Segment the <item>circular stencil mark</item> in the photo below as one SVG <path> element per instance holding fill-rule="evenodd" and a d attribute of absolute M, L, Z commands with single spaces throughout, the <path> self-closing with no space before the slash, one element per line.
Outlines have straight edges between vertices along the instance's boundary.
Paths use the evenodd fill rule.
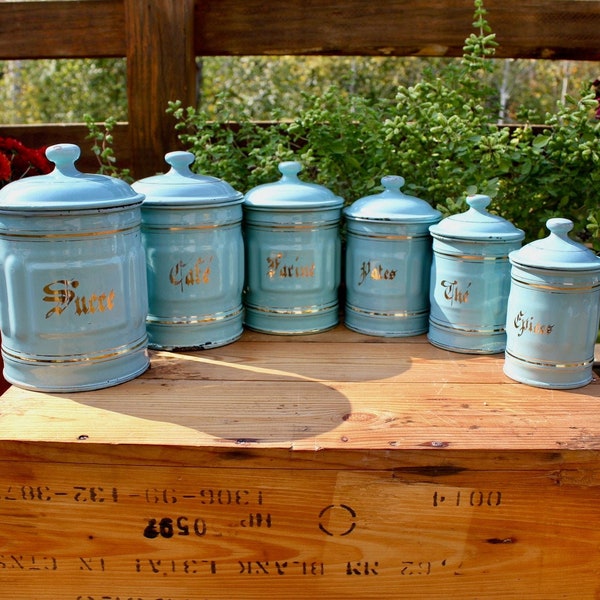
<path fill-rule="evenodd" d="M 319 515 L 319 529 L 329 536 L 345 536 L 351 533 L 356 526 L 355 518 L 357 513 L 350 507 L 344 504 L 334 505 L 332 504 L 322 509 Z"/>

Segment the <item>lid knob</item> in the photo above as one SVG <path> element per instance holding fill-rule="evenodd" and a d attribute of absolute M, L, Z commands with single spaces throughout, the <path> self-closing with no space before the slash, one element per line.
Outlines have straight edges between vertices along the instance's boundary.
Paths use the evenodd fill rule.
<path fill-rule="evenodd" d="M 398 191 L 402 188 L 405 183 L 405 179 L 401 176 L 393 175 L 388 175 L 381 178 L 381 183 L 386 190 L 394 191 Z"/>
<path fill-rule="evenodd" d="M 298 179 L 297 174 L 302 170 L 302 166 L 299 162 L 295 161 L 285 161 L 280 163 L 278 167 L 283 176 L 281 180 L 290 180 L 297 181 Z"/>
<path fill-rule="evenodd" d="M 80 158 L 80 148 L 74 144 L 55 144 L 47 148 L 45 153 L 47 158 L 55 164 L 56 170 L 65 175 L 71 175 L 79 173 L 74 164 Z"/>
<path fill-rule="evenodd" d="M 171 172 L 184 176 L 193 174 L 190 169 L 190 165 L 194 163 L 195 157 L 193 153 L 185 151 L 174 151 L 166 154 L 165 156 L 165 160 L 171 167 Z"/>
<path fill-rule="evenodd" d="M 551 218 L 546 221 L 546 226 L 550 233 L 547 237 L 532 242 L 517 251 L 509 253 L 509 258 L 512 264 L 516 264 L 525 267 L 571 271 L 593 271 L 595 278 L 600 270 L 600 259 L 593 250 L 569 237 L 569 233 L 574 227 L 573 221 L 565 218 Z"/>
<path fill-rule="evenodd" d="M 489 196 L 477 194 L 478 195 L 474 195 L 468 196 L 466 200 L 468 205 L 475 210 L 481 213 L 484 213 L 487 206 L 490 204 L 491 200 Z"/>
<path fill-rule="evenodd" d="M 571 220 L 564 218 L 550 218 L 546 223 L 547 228 L 549 229 L 551 233 L 563 239 L 569 239 L 568 234 L 573 228 L 573 223 Z"/>

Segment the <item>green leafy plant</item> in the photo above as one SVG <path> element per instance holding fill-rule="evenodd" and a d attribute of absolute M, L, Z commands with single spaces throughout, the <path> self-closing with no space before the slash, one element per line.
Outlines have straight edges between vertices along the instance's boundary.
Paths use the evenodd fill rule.
<path fill-rule="evenodd" d="M 579 99 L 569 97 L 557 110 L 534 125 L 525 120 L 523 125 L 512 127 L 497 125 L 497 93 L 487 84 L 497 43 L 489 25 L 483 0 L 474 0 L 474 31 L 465 41 L 462 61 L 448 61 L 442 70 L 425 70 L 422 79 L 413 86 L 399 86 L 393 101 L 353 96 L 334 87 L 320 95 L 305 95 L 304 110 L 289 122 L 257 123 L 236 114 L 235 126 L 226 94 L 220 97 L 216 112 L 220 118 L 215 122 L 201 109 L 183 107 L 179 101 L 171 103 L 167 111 L 175 116 L 181 141 L 196 155 L 195 168 L 223 178 L 242 191 L 278 178 L 277 163 L 294 158 L 304 165 L 305 176 L 332 189 L 349 203 L 377 190 L 383 174 L 402 175 L 407 182 L 404 190 L 428 201 L 446 215 L 465 210 L 465 195 L 476 192 L 489 195 L 494 200 L 490 208 L 526 231 L 527 241 L 545 235 L 544 221 L 556 215 L 573 219 L 575 236 L 600 250 L 600 212 L 596 195 L 600 173 L 600 121 L 593 119 L 597 103 L 591 90 L 583 90 Z"/>
<path fill-rule="evenodd" d="M 524 229 L 529 240 L 544 235 L 544 222 L 552 216 L 567 216 L 575 221 L 575 232 L 580 239 L 600 248 L 600 237 L 592 219 L 597 215 L 595 185 L 600 175 L 598 162 L 599 122 L 593 119 L 593 110 L 597 103 L 590 92 L 579 100 L 571 98 L 553 114 L 547 114 L 544 122 L 535 126 L 528 123 L 514 129 L 494 124 L 495 106 L 493 90 L 484 84 L 496 47 L 495 36 L 490 30 L 482 0 L 476 0 L 474 27 L 478 30 L 466 39 L 462 62 L 449 64 L 442 77 L 426 70 L 422 81 L 412 87 L 399 87 L 393 115 L 384 120 L 382 129 L 391 154 L 386 164 L 388 170 L 404 175 L 407 181 L 406 190 L 430 201 L 445 214 L 465 210 L 464 199 L 467 193 L 485 193 L 494 199 L 492 209 Z"/>
<path fill-rule="evenodd" d="M 129 183 L 133 183 L 133 178 L 129 169 L 118 167 L 113 145 L 114 141 L 112 132 L 117 122 L 114 117 L 107 118 L 105 122 L 100 124 L 95 121 L 88 113 L 84 117 L 88 132 L 86 139 L 93 141 L 91 149 L 98 161 L 98 173 L 101 174 L 119 178 Z"/>
<path fill-rule="evenodd" d="M 517 223 L 533 238 L 547 234 L 544 224 L 549 217 L 562 216 L 572 219 L 576 225 L 574 231 L 581 241 L 588 242 L 596 249 L 600 249 L 600 234 L 594 223 L 600 215 L 597 190 L 600 179 L 600 123 L 590 118 L 596 103 L 592 95 L 584 96 L 580 99 L 568 98 L 556 115 L 549 115 L 546 121 L 547 126 L 537 133 L 530 127 L 522 127 L 513 132 L 502 148 L 503 163 L 499 169 L 499 196 L 504 203 L 498 207 L 500 212 Z"/>
<path fill-rule="evenodd" d="M 194 169 L 199 172 L 216 175 L 225 180 L 235 188 L 244 191 L 256 185 L 277 178 L 279 162 L 293 159 L 295 150 L 291 137 L 286 134 L 287 124 L 275 122 L 265 123 L 257 122 L 244 115 L 234 123 L 232 116 L 229 93 L 225 92 L 218 95 L 215 109 L 220 116 L 219 121 L 211 120 L 207 112 L 193 107 L 183 107 L 180 101 L 171 102 L 167 111 L 177 119 L 176 128 L 185 147 L 195 155 Z"/>

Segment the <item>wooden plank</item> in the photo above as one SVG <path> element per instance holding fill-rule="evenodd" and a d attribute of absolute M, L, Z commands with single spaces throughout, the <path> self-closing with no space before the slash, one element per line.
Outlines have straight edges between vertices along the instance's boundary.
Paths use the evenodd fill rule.
<path fill-rule="evenodd" d="M 308 2 L 297 0 L 284 3 L 267 3 L 260 0 L 206 0 L 198 4 L 196 20 L 196 53 L 200 55 L 236 55 L 259 54 L 446 56 L 462 56 L 464 39 L 472 32 L 473 0 L 396 0 L 383 5 L 362 0 L 350 0 L 345 2 L 312 0 Z M 499 43 L 497 57 L 599 60 L 600 2 L 587 0 L 522 0 L 517 1 L 487 0 L 488 17 Z"/>
<path fill-rule="evenodd" d="M 125 0 L 125 19 L 127 36 L 128 90 L 129 120 L 132 125 L 129 130 L 133 173 L 136 180 L 165 170 L 164 153 L 181 148 L 174 127 L 176 121 L 165 113 L 169 101 L 180 99 L 184 106 L 195 105 L 197 99 L 195 58 L 193 51 L 194 22 L 193 18 L 194 0 L 179 0 L 175 2 L 168 0 Z"/>
<path fill-rule="evenodd" d="M 138 598 L 182 600 L 196 597 L 201 587 L 203 598 L 331 598 L 338 599 L 507 598 L 569 598 L 575 585 L 578 598 L 593 598 L 597 585 L 597 566 L 600 529 L 595 527 L 600 488 L 578 485 L 556 485 L 556 480 L 537 472 L 478 472 L 451 474 L 435 478 L 386 471 L 265 469 L 258 473 L 239 465 L 228 469 L 175 467 L 61 464 L 45 463 L 0 465 L 0 517 L 6 532 L 0 557 L 0 576 L 4 589 L 11 589 L 11 600 Z"/>
<path fill-rule="evenodd" d="M 517 385 L 505 386 L 501 400 L 492 400 L 498 385 L 423 384 L 419 396 L 415 392 L 415 384 L 378 384 L 366 382 L 350 385 L 337 382 L 309 383 L 235 382 L 228 385 L 175 382 L 171 385 L 143 380 L 129 387 L 130 399 L 107 393 L 73 399 L 54 399 L 37 405 L 16 396 L 14 407 L 31 409 L 28 421 L 16 430 L 22 438 L 47 439 L 66 440 L 60 437 L 63 426 L 69 425 L 70 440 L 93 433 L 94 443 L 116 442 L 124 437 L 129 441 L 177 445 L 183 435 L 194 445 L 255 446 L 266 443 L 294 450 L 330 448 L 415 449 L 426 447 L 540 449 L 580 448 L 598 439 L 596 433 L 590 433 L 589 423 L 595 415 L 586 405 L 588 397 L 573 398 L 567 392 L 526 394 Z M 23 420 L 7 413 L 2 423 L 15 427 Z M 92 423 L 94 418 L 115 417 L 104 426 Z M 10 408 L 8 392 L 3 404 L 6 411 Z M 180 394 L 182 399 L 175 403 L 171 400 Z"/>
<path fill-rule="evenodd" d="M 391 348 L 385 343 L 371 343 L 368 349 L 368 359 L 366 359 L 362 344 L 352 344 L 341 342 L 316 342 L 288 343 L 282 342 L 284 350 L 274 357 L 270 343 L 245 341 L 213 350 L 209 353 L 178 353 L 156 352 L 152 355 L 152 368 L 146 377 L 163 381 L 173 380 L 250 381 L 278 381 L 301 380 L 313 382 L 320 381 L 334 381 L 384 383 L 394 382 L 417 383 L 424 381 L 464 382 L 467 374 L 475 382 L 481 382 L 485 378 L 487 383 L 507 383 L 497 358 L 483 355 L 453 355 L 448 351 L 431 347 L 421 335 L 421 343 L 397 344 Z M 449 359 L 453 368 L 447 368 Z M 308 352 L 305 344 L 311 344 Z"/>
<path fill-rule="evenodd" d="M 489 19 L 491 27 L 496 33 L 499 46 L 496 56 L 500 58 L 529 58 L 597 61 L 600 57 L 599 45 L 600 2 L 585 0 L 568 0 L 558 1 L 538 0 L 510 3 L 494 0 L 489 6 Z"/>
<path fill-rule="evenodd" d="M 193 445 L 189 437 L 183 436 L 179 445 L 160 445 L 127 438 L 118 443 L 98 443 L 88 436 L 80 435 L 65 442 L 26 440 L 27 431 L 24 440 L 0 440 L 0 467 L 8 469 L 13 462 L 26 464 L 43 463 L 90 465 L 170 467 L 229 469 L 242 466 L 259 474 L 265 469 L 324 470 L 357 470 L 370 471 L 385 470 L 400 476 L 405 473 L 428 481 L 463 472 L 466 478 L 471 472 L 488 471 L 492 472 L 517 471 L 543 473 L 558 485 L 596 486 L 600 484 L 600 449 L 582 439 L 579 448 L 558 450 L 538 449 L 469 449 L 427 445 L 414 449 L 391 447 L 385 450 L 340 446 L 336 448 L 315 448 L 290 451 L 289 446 L 261 444 L 246 440 L 236 444 L 234 448 L 214 444 L 207 446 Z M 105 418 L 113 416 L 97 413 Z"/>
<path fill-rule="evenodd" d="M 142 377 L 138 382 L 126 385 L 124 390 L 107 390 L 55 397 L 34 395 L 10 389 L 3 396 L 0 429 L 2 439 L 60 442 L 75 442 L 80 438 L 89 443 L 102 444 L 115 443 L 177 445 L 229 448 L 283 448 L 290 452 L 363 449 L 371 451 L 408 450 L 444 448 L 478 450 L 544 450 L 549 452 L 594 446 L 600 438 L 594 425 L 597 419 L 589 396 L 562 392 L 528 392 L 519 385 L 506 385 L 499 396 L 499 384 L 391 383 L 361 382 L 305 382 L 301 381 L 253 382 L 152 381 Z"/>
<path fill-rule="evenodd" d="M 381 5 L 365 0 L 329 1 L 325 2 L 292 0 L 283 4 L 258 0 L 204 0 L 195 4 L 196 31 L 194 45 L 196 55 L 270 55 L 295 54 L 435 56 L 461 56 L 464 38 L 472 32 L 473 4 L 471 0 L 397 0 Z M 0 2 L 0 58 L 82 57 L 125 56 L 127 51 L 125 28 L 124 0 L 82 0 L 69 2 Z M 488 17 L 500 44 L 498 57 L 599 60 L 600 0 L 487 0 Z"/>
<path fill-rule="evenodd" d="M 503 356 L 470 356 L 433 348 L 422 335 L 406 344 L 401 337 L 382 341 L 366 336 L 356 342 L 356 335 L 341 327 L 320 336 L 321 341 L 305 342 L 311 335 L 293 338 L 255 334 L 222 348 L 188 353 L 152 353 L 150 370 L 136 380 L 115 388 L 70 394 L 43 394 L 12 388 L 1 398 L 0 439 L 62 443 L 79 439 L 98 444 L 127 443 L 230 448 L 280 448 L 297 452 L 329 449 L 343 451 L 369 448 L 372 452 L 404 449 L 443 448 L 479 450 L 544 450 L 550 452 L 581 449 L 600 437 L 600 426 L 594 400 L 600 396 L 598 380 L 580 390 L 546 390 L 518 384 L 502 374 Z"/>
<path fill-rule="evenodd" d="M 124 31 L 125 25 L 122 0 L 92 0 L 66 1 L 55 0 L 34 2 L 0 2 L 0 59 L 74 58 L 115 57 L 124 57 L 126 48 Z"/>
<path fill-rule="evenodd" d="M 387 2 L 382 11 L 382 5 L 358 0 L 341 3 L 332 1 L 288 2 L 284 4 L 274 4 L 251 0 L 240 5 L 236 0 L 217 1 L 209 0 L 201 4 L 197 19 L 196 53 L 202 55 L 232 54 L 237 55 L 251 54 L 378 55 L 458 55 L 471 28 L 472 11 L 471 2 L 424 1 L 417 4 L 404 1 Z M 226 30 L 227 38 L 222 35 Z"/>

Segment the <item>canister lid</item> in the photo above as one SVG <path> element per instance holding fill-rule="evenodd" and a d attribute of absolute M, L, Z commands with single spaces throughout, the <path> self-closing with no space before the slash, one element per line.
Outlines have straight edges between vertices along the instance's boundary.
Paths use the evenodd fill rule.
<path fill-rule="evenodd" d="M 143 206 L 173 206 L 220 205 L 228 203 L 239 202 L 243 201 L 243 194 L 235 190 L 231 185 L 220 179 L 211 176 L 193 173 L 189 167 L 194 161 L 194 153 L 182 151 L 173 151 L 165 155 L 165 160 L 171 167 L 167 173 L 148 177 L 137 181 L 131 186 L 137 191 L 143 193 L 146 197 Z"/>
<path fill-rule="evenodd" d="M 302 165 L 295 161 L 287 161 L 279 164 L 279 170 L 282 174 L 280 181 L 260 185 L 248 191 L 245 197 L 244 205 L 254 209 L 263 210 L 283 209 L 290 210 L 302 210 L 318 208 L 340 208 L 343 204 L 343 199 L 337 196 L 327 188 L 321 185 L 302 181 L 298 178 L 298 174 L 302 169 Z"/>
<path fill-rule="evenodd" d="M 47 158 L 56 165 L 53 171 L 47 174 L 28 177 L 9 183 L 0 190 L 0 212 L 51 212 L 65 210 L 103 209 L 142 203 L 144 198 L 143 194 L 138 193 L 122 180 L 104 175 L 80 173 L 74 165 L 80 155 L 80 148 L 73 144 L 57 144 L 47 148 L 46 153 Z"/>
<path fill-rule="evenodd" d="M 548 237 L 534 241 L 517 250 L 509 252 L 509 261 L 514 264 L 545 269 L 572 270 L 600 270 L 600 259 L 594 252 L 583 245 L 571 239 L 568 234 L 573 227 L 573 221 L 563 218 L 552 218 L 545 223 L 550 233 Z"/>
<path fill-rule="evenodd" d="M 442 215 L 427 202 L 414 196 L 408 195 L 400 191 L 405 182 L 404 177 L 389 175 L 382 177 L 381 182 L 385 189 L 381 193 L 364 197 L 356 201 L 344 210 L 344 214 L 348 219 L 360 221 L 379 221 L 405 223 L 433 223 L 439 221 Z"/>
<path fill-rule="evenodd" d="M 474 241 L 516 241 L 524 239 L 524 232 L 502 217 L 490 213 L 485 209 L 490 203 L 490 197 L 485 195 L 473 195 L 466 198 L 469 208 L 466 212 L 450 216 L 444 219 L 439 223 L 431 226 L 430 231 L 433 236 Z"/>

